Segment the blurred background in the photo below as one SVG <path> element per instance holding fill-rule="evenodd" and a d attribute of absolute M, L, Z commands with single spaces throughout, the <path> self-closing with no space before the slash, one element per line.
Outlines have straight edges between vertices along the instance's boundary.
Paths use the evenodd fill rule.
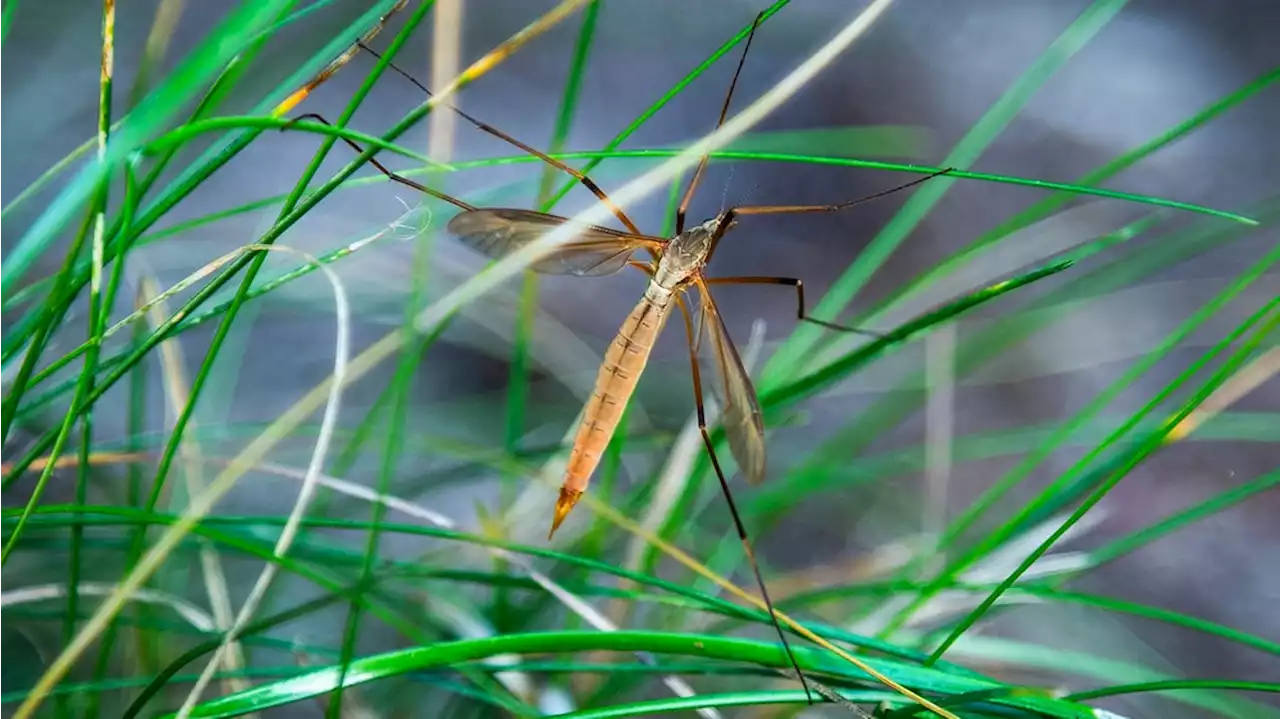
<path fill-rule="evenodd" d="M 1009 313 L 1071 280 L 1063 275 L 996 302 L 905 346 L 798 406 L 769 432 L 770 480 L 761 489 L 733 480 L 777 595 L 815 583 L 821 570 L 848 582 L 964 509 L 1024 457 L 1030 445 L 1012 440 L 1070 418 L 1280 240 L 1272 225 L 1110 290 L 1073 297 L 1063 318 L 981 360 L 956 361 Z M 604 278 L 541 278 L 528 335 L 524 414 L 513 437 L 507 408 L 525 286 L 519 279 L 466 308 L 415 370 L 394 493 L 429 506 L 470 530 L 524 496 L 505 531 L 515 540 L 541 545 L 554 490 L 466 458 L 467 451 L 534 457 L 573 430 L 605 347 L 644 288 L 643 276 Z M 1091 3 L 990 0 L 980 3 L 900 2 L 842 57 L 740 142 L 837 156 L 943 166 L 950 151 Z M 1132 0 L 1047 81 L 970 167 L 983 172 L 1067 182 L 1159 136 L 1280 65 L 1280 5 L 1264 0 L 1217 2 Z M 1072 588 L 1180 612 L 1273 639 L 1280 636 L 1280 493 L 1269 490 L 1072 579 Z M 93 134 L 97 109 L 100 8 L 64 0 L 20 4 L 3 49 L 3 203 Z M 746 0 L 617 2 L 601 2 L 565 150 L 599 149 L 764 7 Z M 333 370 L 334 323 L 332 289 L 316 272 L 252 304 L 236 328 L 194 415 L 201 453 L 227 457 Z M 1266 378 L 1194 439 L 1161 449 L 1132 471 L 1057 551 L 1065 561 L 1278 468 L 1280 449 L 1268 429 L 1280 414 L 1280 382 Z M 1280 190 L 1280 91 L 1271 86 L 1102 184 L 1106 187 L 1250 214 Z M 1274 680 L 1280 673 L 1275 655 L 1158 622 L 1054 602 L 1009 608 L 979 626 L 977 638 L 1007 638 L 1144 666 L 1176 676 Z M 742 219 L 711 264 L 713 276 L 774 274 L 803 278 L 811 308 L 909 198 L 910 190 L 839 214 Z M 354 352 L 401 325 L 414 283 L 414 247 L 432 241 L 424 275 L 427 299 L 439 298 L 485 266 L 485 260 L 439 231 L 454 210 L 430 201 L 426 233 L 401 232 L 333 265 L 352 299 Z M 857 296 L 842 321 L 866 321 L 865 311 L 1046 194 L 1034 188 L 958 180 Z M 463 110 L 541 149 L 552 140 L 581 20 L 575 17 L 537 39 L 456 97 Z M 1147 216 L 1152 207 L 1081 196 L 903 307 L 870 319 L 878 330 Z M 1280 289 L 1273 269 L 1123 391 L 1109 408 L 978 523 L 971 538 L 1008 517 Z M 734 204 L 813 204 L 862 196 L 910 179 L 895 172 L 783 162 L 716 162 L 689 213 L 696 222 Z M 633 399 L 629 445 L 613 497 L 654 480 L 693 408 L 683 331 L 672 322 Z M 312 134 L 267 132 L 164 219 L 157 229 L 289 191 L 320 141 Z M 786 7 L 756 32 L 733 106 L 744 108 L 827 40 L 859 9 L 846 1 L 806 0 Z M 277 209 L 271 207 L 185 230 L 133 253 L 116 311 L 123 317 L 145 275 L 164 288 L 269 229 Z M 281 243 L 317 255 L 379 232 L 424 200 L 402 186 L 376 182 L 340 189 L 283 236 Z M 366 7 L 342 0 L 281 30 L 227 101 L 224 113 L 242 112 Z M 733 50 L 629 137 L 622 149 L 680 148 L 712 130 L 739 51 Z M 728 287 L 716 295 L 730 332 L 741 347 L 763 326 L 755 371 L 794 329 L 794 297 L 784 288 Z M 471 0 L 462 4 L 461 60 L 470 63 L 555 4 L 522 0 Z M 449 174 L 437 186 L 473 200 L 533 208 L 543 167 L 525 162 Z M 125 108 L 158 3 L 135 0 L 119 5 L 116 32 L 117 104 Z M 388 74 L 379 80 L 349 126 L 377 136 L 425 99 L 407 80 Z M 286 515 L 296 498 L 297 483 L 252 472 L 218 507 L 219 514 Z M 362 52 L 296 110 L 336 118 L 376 61 Z M 222 17 L 222 3 L 185 3 L 159 77 Z M 1163 212 L 1158 230 L 1090 261 L 1081 272 L 1158 250 L 1163 238 L 1207 222 L 1188 213 Z M 392 378 L 395 361 L 385 363 L 343 393 L 341 427 L 353 431 Z M 158 369 L 148 376 L 146 433 L 159 444 L 173 421 L 172 390 Z M 451 155 L 461 161 L 521 154 L 517 150 L 460 122 Z M 5 568 L 5 589 L 61 579 L 65 573 L 29 551 Z M 690 517 L 703 537 L 728 538 L 728 518 L 710 481 Z M 113 443 L 129 433 L 123 385 L 98 405 L 96 436 Z M 428 82 L 433 18 L 429 17 L 396 59 L 400 68 Z M 344 613 L 334 608 L 285 631 L 320 645 L 340 643 Z M 5 255 L 56 192 L 47 189 L 3 217 Z M 188 379 L 197 372 L 217 323 L 182 334 L 177 355 Z M 611 159 L 591 173 L 608 192 L 657 161 Z M 224 565 L 234 606 L 241 602 L 262 563 L 233 556 Z M 360 485 L 376 485 L 382 442 L 375 439 L 341 476 Z M 626 211 L 647 232 L 662 232 L 667 197 L 659 192 Z M 1207 716 L 1151 697 L 1116 704 L 1136 716 Z M 315 434 L 302 431 L 271 455 L 272 461 L 304 468 Z M 207 592 L 174 579 L 198 576 L 194 562 L 157 580 L 203 607 Z M 332 495 L 316 513 L 366 519 L 368 503 Z M 58 630 L 20 621 L 25 639 L 47 661 Z M 425 551 L 420 538 L 386 536 L 380 556 L 411 558 Z M 381 626 L 360 637 L 361 653 L 399 646 L 397 635 Z M 975 641 L 947 658 L 992 670 L 987 646 Z M 316 590 L 284 577 L 272 601 L 283 608 Z M 1008 676 L 1035 684 L 1071 683 L 1028 662 Z M 566 551 L 593 521 L 582 510 L 551 546 Z M 90 494 L 105 503 L 124 469 L 107 467 Z M 595 201 L 576 187 L 555 212 L 570 215 Z M 5 446 L 6 461 L 51 420 L 55 411 Z M 422 122 L 399 143 L 426 153 L 429 132 Z M 891 416 L 869 436 L 848 435 L 851 422 Z M 353 156 L 338 144 L 320 171 L 323 179 Z M 615 527 L 603 533 L 616 558 L 631 540 Z M 70 481 L 51 484 L 45 502 L 70 501 Z M 81 334 L 55 337 L 51 358 L 77 346 Z M 51 252 L 29 277 L 55 273 L 62 256 Z M 101 582 L 118 578 L 119 557 L 98 566 Z M 383 49 L 403 21 L 397 17 L 371 45 Z M 926 469 L 926 447 L 941 443 L 944 459 Z M 808 489 L 779 505 L 775 485 Z M 337 533 L 328 538 L 359 550 L 363 536 Z M 280 272 L 299 260 L 273 255 L 266 266 Z M 1001 579 L 1035 542 L 992 572 Z M 28 685 L 5 668 L 5 691 Z M 925 391 L 928 365 L 945 387 Z M 383 154 L 393 168 L 414 169 L 412 161 Z M 5 507 L 22 506 L 21 493 L 5 492 Z M 787 481 L 805 472 L 823 476 L 807 484 Z M 67 323 L 83 323 L 85 307 L 77 304 Z M 695 538 L 677 530 L 670 538 L 687 547 Z M 851 626 L 854 614 L 825 619 Z M 1014 450 L 983 449 L 1005 439 Z"/>

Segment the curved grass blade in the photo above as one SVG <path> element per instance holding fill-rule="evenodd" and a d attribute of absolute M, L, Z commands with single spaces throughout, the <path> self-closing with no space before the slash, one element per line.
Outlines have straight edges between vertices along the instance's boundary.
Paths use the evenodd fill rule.
<path fill-rule="evenodd" d="M 1067 270 L 1074 265 L 1074 261 L 1061 261 L 978 290 L 919 316 L 872 340 L 853 352 L 810 374 L 772 390 L 761 392 L 762 403 L 767 408 L 792 402 L 815 394 L 844 376 L 922 331 L 951 319 L 975 307 L 1040 280 Z"/>
<path fill-rule="evenodd" d="M 503 654 L 563 653 L 597 651 L 644 651 L 661 654 L 693 656 L 778 667 L 786 666 L 786 659 L 776 645 L 737 638 L 638 631 L 621 631 L 611 633 L 583 632 L 551 632 L 516 634 L 444 643 L 365 657 L 353 662 L 343 682 L 348 687 L 436 667 L 464 663 Z M 287 705 L 335 690 L 340 674 L 336 666 L 273 682 L 239 693 L 208 701 L 196 707 L 193 717 L 225 716 Z M 868 663 L 900 683 L 925 691 L 949 695 L 1004 688 L 994 683 L 927 670 L 888 660 L 868 659 Z M 1066 719 L 1079 717 L 1080 705 L 1042 697 L 1007 697 L 998 703 Z M 805 670 L 824 671 L 834 664 L 814 649 L 798 648 L 796 655 Z"/>

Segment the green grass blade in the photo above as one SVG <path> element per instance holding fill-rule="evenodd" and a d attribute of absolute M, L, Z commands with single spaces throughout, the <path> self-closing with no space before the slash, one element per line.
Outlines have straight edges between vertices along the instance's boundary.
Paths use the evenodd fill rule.
<path fill-rule="evenodd" d="M 1239 105 L 1280 79 L 1280 66 L 1264 73 L 1249 83 L 1206 107 L 1192 117 L 1178 124 L 1161 135 L 1123 154 L 1095 169 L 1075 181 L 1074 185 L 1095 186 L 1191 134 L 1229 110 Z M 886 299 L 869 310 L 868 314 L 875 316 L 885 305 L 899 301 L 966 263 L 972 262 L 981 251 L 1013 233 L 1047 217 L 1074 199 L 1074 192 L 1058 191 L 1044 198 L 983 234 L 971 243 L 965 252 L 939 264 L 899 287 Z"/>
<path fill-rule="evenodd" d="M 73 213 L 85 205 L 94 191 L 125 158 L 168 123 L 191 98 L 214 77 L 215 73 L 236 55 L 247 43 L 246 39 L 257 35 L 292 5 L 294 0 L 260 0 L 240 3 L 188 55 L 130 114 L 113 135 L 113 141 L 99 160 L 80 172 L 77 178 L 56 198 L 11 251 L 0 271 L 0 295 L 14 290 L 16 282 L 24 276 L 36 259 L 46 251 Z"/>
<path fill-rule="evenodd" d="M 762 404 L 768 408 L 794 402 L 817 393 L 839 379 L 923 331 L 955 318 L 973 308 L 1040 280 L 1067 270 L 1074 264 L 1070 261 L 1063 261 L 1040 268 L 978 290 L 910 320 L 828 365 L 810 374 L 761 394 Z"/>
<path fill-rule="evenodd" d="M 935 661 L 997 601 L 1003 592 L 1013 585 L 1054 543 L 1090 509 L 1095 505 L 1132 469 L 1163 444 L 1170 432 L 1238 369 L 1249 357 L 1252 351 L 1280 321 L 1280 313 L 1268 320 L 1222 365 L 1180 409 L 1166 420 L 1160 429 L 1150 434 L 1139 447 L 1129 451 L 1125 463 L 1100 484 L 1078 508 L 1005 579 L 998 588 L 994 591 L 940 643 L 931 656 L 930 662 Z M 1149 403 L 1140 414 L 1146 414 L 1177 387 L 1187 380 L 1206 363 L 1249 330 L 1280 304 L 1280 297 L 1263 307 L 1208 353 L 1185 371 Z M 1076 465 L 1081 467 L 1091 457 L 1087 457 Z"/>
<path fill-rule="evenodd" d="M 1125 6 L 1127 0 L 1097 0 L 1084 11 L 1015 82 L 959 142 L 942 164 L 946 167 L 968 169 L 1050 77 L 1068 61 Z M 813 309 L 816 316 L 829 317 L 838 315 L 941 198 L 955 180 L 947 175 L 929 181 L 913 192 L 902 208 L 876 236 Z M 784 375 L 795 370 L 802 358 L 813 349 L 822 334 L 817 328 L 802 326 L 797 328 L 791 339 L 768 361 L 759 384 L 761 391 L 767 392 L 782 384 Z"/>

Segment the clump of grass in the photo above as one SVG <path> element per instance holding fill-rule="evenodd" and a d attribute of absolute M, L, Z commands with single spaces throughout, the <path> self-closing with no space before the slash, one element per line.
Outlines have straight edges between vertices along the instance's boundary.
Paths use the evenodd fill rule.
<path fill-rule="evenodd" d="M 377 137 L 346 126 L 412 33 L 432 15 L 432 2 L 378 1 L 238 116 L 221 111 L 265 45 L 300 17 L 330 3 L 242 2 L 164 75 L 141 72 L 126 115 L 112 106 L 115 3 L 104 4 L 99 134 L 14 198 L 4 215 L 65 183 L 12 247 L 4 265 L 4 513 L 6 702 L 22 717 L 50 705 L 57 714 L 233 716 L 321 699 L 327 715 L 442 707 L 441 714 L 607 717 L 758 706 L 782 715 L 803 707 L 807 697 L 787 676 L 787 656 L 762 633 L 770 621 L 759 602 L 724 578 L 743 562 L 732 539 L 689 522 L 710 500 L 710 467 L 697 442 L 676 441 L 658 482 L 621 482 L 623 453 L 662 454 L 670 439 L 620 432 L 586 505 L 598 520 L 555 549 L 518 539 L 529 495 L 543 503 L 566 449 L 526 444 L 537 282 L 527 273 L 520 291 L 500 447 L 416 433 L 410 423 L 415 376 L 462 305 L 525 269 L 531 254 L 512 257 L 432 302 L 430 237 L 441 225 L 434 204 L 271 276 L 263 269 L 267 254 L 291 254 L 279 240 L 334 191 L 384 179 L 352 179 L 376 151 L 414 159 L 431 182 L 475 168 L 534 161 L 525 155 L 448 164 L 397 145 L 397 139 L 473 80 L 557 23 L 579 22 L 550 151 L 590 172 L 607 159 L 673 185 L 703 147 L 620 150 L 621 143 L 747 36 L 745 26 L 598 152 L 565 152 L 601 10 L 598 3 L 562 2 Z M 796 638 L 798 662 L 826 702 L 877 716 L 1095 716 L 1115 698 L 1150 693 L 1223 716 L 1272 716 L 1245 692 L 1276 692 L 1280 685 L 1231 677 L 1182 678 L 1151 666 L 1045 642 L 993 638 L 976 632 L 1014 602 L 1080 606 L 1193 631 L 1273 656 L 1280 645 L 1248 630 L 1074 587 L 1098 568 L 1275 487 L 1276 471 L 1249 479 L 1201 504 L 1086 550 L 1062 551 L 1062 539 L 1080 535 L 1116 485 L 1165 447 L 1198 440 L 1277 441 L 1274 415 L 1231 412 L 1232 403 L 1276 373 L 1277 298 L 1244 307 L 1243 320 L 1193 357 L 1184 353 L 1188 337 L 1252 296 L 1280 256 L 1276 247 L 1257 258 L 1079 410 L 1052 423 L 1008 433 L 976 434 L 957 421 L 940 429 L 946 445 L 883 451 L 878 442 L 920 406 L 920 392 L 887 392 L 743 502 L 747 524 L 762 532 L 804 501 L 927 466 L 943 481 L 952 464 L 1008 457 L 1018 461 L 954 519 L 935 511 L 933 538 L 883 547 L 878 560 L 824 574 L 768 572 Z M 1123 0 L 1099 0 L 1078 16 L 939 163 L 954 170 L 917 190 L 813 310 L 823 317 L 841 313 L 958 180 L 1037 186 L 1045 196 L 885 298 L 860 319 L 891 328 L 875 341 L 835 341 L 803 325 L 767 359 L 757 388 L 770 427 L 795 421 L 800 401 L 840 391 L 840 384 L 981 307 L 999 322 L 934 347 L 939 376 L 901 378 L 901 388 L 952 386 L 1073 312 L 1073 304 L 1104 297 L 1246 236 L 1275 218 L 1275 198 L 1232 212 L 1098 186 L 1257 94 L 1280 77 L 1274 69 L 1176 126 L 1070 183 L 993 175 L 968 169 L 1050 77 L 1126 6 Z M 246 359 L 236 345 L 267 297 L 319 270 L 330 280 L 338 322 L 333 374 L 266 427 L 194 421 Z M 289 192 L 180 222 L 175 210 L 269 129 L 320 134 L 322 146 Z M 400 328 L 349 359 L 347 294 L 335 267 L 397 235 L 417 238 L 414 281 Z M 261 236 L 168 288 L 157 288 L 133 259 L 147 244 L 179 242 L 203 226 L 269 208 L 278 214 Z M 1149 209 L 1117 231 L 994 273 L 981 263 L 1085 195 Z M 847 131 L 755 135 L 712 150 L 716 161 L 833 165 L 925 173 L 938 169 L 849 156 Z M 403 21 L 334 125 L 287 119 L 295 106 L 401 13 Z M 217 512 L 218 502 L 249 471 L 302 485 L 290 514 L 242 516 Z M 430 497 L 476 469 L 503 477 L 503 490 L 474 526 L 430 507 Z M 336 421 L 344 389 L 395 356 L 374 400 L 350 429 Z M 1132 412 L 1111 407 L 1162 363 L 1179 369 Z M 422 450 L 455 461 L 451 469 L 401 482 L 408 452 Z M 1052 457 L 1078 457 L 1010 511 L 1010 496 Z M 344 138 L 369 148 L 312 189 L 330 148 Z M 207 323 L 216 328 L 193 376 L 181 360 L 182 338 Z M 159 63 L 180 4 L 165 0 L 157 16 L 147 63 Z M 574 185 L 547 171 L 537 184 L 537 205 L 551 210 Z M 158 366 L 171 421 L 156 435 L 147 392 Z M 305 468 L 267 457 L 290 436 L 308 443 Z M 107 412 L 128 419 L 123 442 L 99 436 L 93 420 Z M 296 627 L 314 627 L 341 608 L 341 632 L 313 641 Z M 244 593 L 226 580 L 229 567 L 253 567 L 254 589 Z M 722 146 L 760 109 L 753 105 L 713 139 Z M 959 291 L 941 291 L 974 267 L 989 274 Z M 199 565 L 202 592 L 185 591 L 183 567 Z M 405 539 L 428 549 L 409 559 L 386 546 Z M 68 501 L 47 501 L 54 482 L 75 481 Z M 374 652 L 360 640 L 376 629 L 395 638 Z M 279 577 L 308 588 L 309 598 L 283 597 Z M 4 37 L 23 11 L 12 1 L 4 7 Z M 11 676 L 15 653 L 40 672 Z M 667 558 L 693 573 L 664 579 Z M 131 312 L 116 312 L 127 290 L 137 290 Z M 789 3 L 780 0 L 764 11 L 765 24 Z M 209 446 L 241 446 L 231 458 Z M 638 181 L 617 194 L 642 195 Z"/>

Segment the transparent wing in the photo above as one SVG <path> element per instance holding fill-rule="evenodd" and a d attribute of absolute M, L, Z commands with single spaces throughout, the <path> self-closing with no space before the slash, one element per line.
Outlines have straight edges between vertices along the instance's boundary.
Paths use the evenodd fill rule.
<path fill-rule="evenodd" d="M 639 237 L 592 225 L 579 224 L 579 235 L 575 240 L 560 246 L 532 264 L 531 268 L 540 273 L 585 276 L 600 276 L 615 273 L 623 268 L 638 249 L 659 249 L 663 243 L 660 239 Z M 573 223 L 569 219 L 539 212 L 515 209 L 479 209 L 464 212 L 454 217 L 448 225 L 448 230 L 468 245 L 491 258 L 498 259 L 512 253 L 558 227 Z"/>
<path fill-rule="evenodd" d="M 716 399 L 721 408 L 721 422 L 725 429 L 731 451 L 743 475 L 753 484 L 760 483 L 765 477 L 766 459 L 763 421 L 756 394 L 738 353 L 729 336 L 711 294 L 704 284 L 698 283 L 701 307 L 697 320 L 698 332 L 695 350 L 698 354 L 702 383 Z"/>

